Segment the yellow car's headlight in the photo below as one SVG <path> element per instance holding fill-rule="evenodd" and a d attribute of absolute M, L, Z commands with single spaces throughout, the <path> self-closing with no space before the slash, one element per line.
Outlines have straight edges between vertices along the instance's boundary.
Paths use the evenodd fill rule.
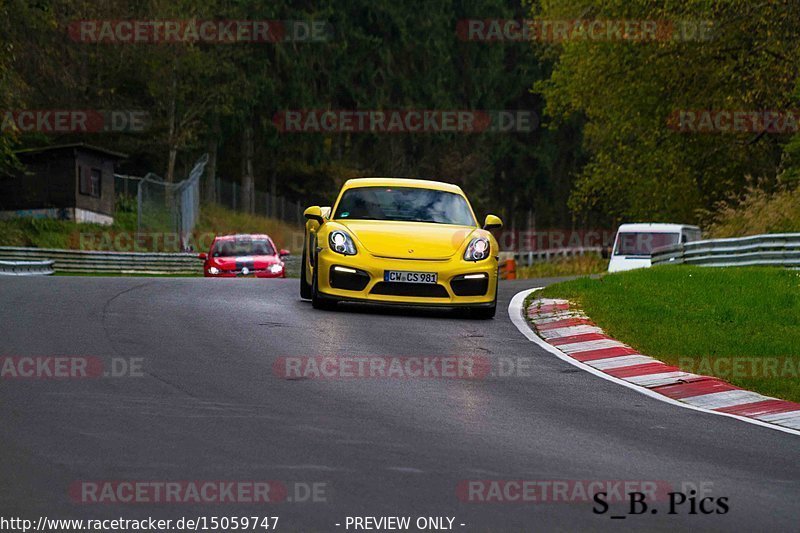
<path fill-rule="evenodd" d="M 339 230 L 335 230 L 329 234 L 329 242 L 331 250 L 332 250 L 343 255 L 355 255 L 357 252 L 355 245 L 351 237 L 346 232 Z"/>
<path fill-rule="evenodd" d="M 472 239 L 467 247 L 463 258 L 468 261 L 480 261 L 489 257 L 490 251 L 490 244 L 488 239 L 484 237 L 477 237 Z"/>

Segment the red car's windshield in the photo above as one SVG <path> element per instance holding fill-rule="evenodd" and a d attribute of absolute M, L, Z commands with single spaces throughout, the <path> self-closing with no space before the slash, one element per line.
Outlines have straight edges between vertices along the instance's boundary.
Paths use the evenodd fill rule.
<path fill-rule="evenodd" d="M 265 239 L 242 239 L 240 240 L 222 240 L 215 242 L 212 251 L 212 257 L 229 257 L 248 256 L 275 255 L 275 250 L 271 243 Z"/>

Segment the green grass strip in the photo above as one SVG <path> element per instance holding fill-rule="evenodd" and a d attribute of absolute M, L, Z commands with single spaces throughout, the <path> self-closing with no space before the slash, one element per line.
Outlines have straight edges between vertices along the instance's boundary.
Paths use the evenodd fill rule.
<path fill-rule="evenodd" d="M 800 402 L 800 271 L 772 268 L 710 268 L 683 266 L 666 266 L 574 280 L 556 284 L 536 293 L 538 297 L 565 298 L 579 304 L 589 317 L 613 337 L 632 346 L 642 353 L 679 366 L 688 371 L 721 377 L 737 386 L 772 396 Z"/>

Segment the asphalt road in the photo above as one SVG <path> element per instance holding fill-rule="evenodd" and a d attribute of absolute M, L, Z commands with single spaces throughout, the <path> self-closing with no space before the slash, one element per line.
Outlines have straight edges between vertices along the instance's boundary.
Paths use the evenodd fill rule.
<path fill-rule="evenodd" d="M 0 356 L 94 356 L 103 360 L 140 358 L 144 376 L 88 379 L 0 379 L 0 515 L 32 518 L 169 518 L 205 516 L 280 516 L 278 531 L 345 531 L 346 516 L 450 516 L 457 531 L 603 530 L 608 529 L 665 530 L 797 531 L 800 520 L 800 440 L 794 436 L 720 417 L 673 407 L 583 372 L 539 349 L 519 333 L 505 312 L 512 295 L 539 282 L 530 280 L 502 283 L 496 320 L 469 320 L 449 313 L 351 308 L 334 312 L 315 311 L 298 297 L 298 280 L 236 280 L 54 277 L 0 280 Z M 728 499 L 727 514 L 667 514 L 665 502 L 651 503 L 660 513 L 611 519 L 624 514 L 628 505 L 614 505 L 607 514 L 593 514 L 593 503 L 478 503 L 461 501 L 456 490 L 462 480 L 653 480 L 679 487 L 699 486 Z M 510 376 L 467 380 L 419 379 L 284 379 L 273 374 L 273 363 L 282 356 L 346 356 L 483 356 L 493 361 L 526 359 L 530 370 Z M 69 486 L 86 480 L 278 480 L 300 500 L 306 483 L 318 483 L 318 501 L 260 504 L 78 504 L 70 498 Z"/>

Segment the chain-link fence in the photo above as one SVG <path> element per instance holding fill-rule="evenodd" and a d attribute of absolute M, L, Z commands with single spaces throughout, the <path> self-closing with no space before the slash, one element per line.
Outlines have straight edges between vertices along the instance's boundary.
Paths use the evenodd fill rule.
<path fill-rule="evenodd" d="M 199 159 L 186 180 L 176 183 L 169 183 L 151 172 L 143 177 L 115 175 L 115 189 L 117 197 L 117 211 L 129 211 L 136 214 L 136 228 L 138 232 L 170 232 L 179 234 L 184 244 L 194 228 L 200 213 L 200 185 L 208 157 L 207 153 Z M 303 212 L 306 206 L 302 203 L 289 200 L 283 197 L 255 190 L 253 214 L 282 221 L 294 225 L 301 226 L 305 223 Z M 238 183 L 215 179 L 215 203 L 233 211 L 242 212 L 246 211 L 243 200 L 242 187 Z"/>
<path fill-rule="evenodd" d="M 300 225 L 304 224 L 303 212 L 306 206 L 301 203 L 291 201 L 281 196 L 274 196 L 268 193 L 256 190 L 254 200 L 254 214 L 283 221 L 290 224 Z M 224 181 L 218 178 L 215 183 L 217 203 L 234 211 L 245 211 L 242 199 L 242 188 L 238 183 Z"/>
<path fill-rule="evenodd" d="M 175 185 L 174 196 L 178 199 L 176 207 L 177 225 L 182 236 L 188 236 L 194 228 L 200 215 L 200 181 L 209 158 L 208 154 L 204 154 L 196 163 L 186 180 Z"/>
<path fill-rule="evenodd" d="M 168 183 L 152 172 L 143 177 L 115 175 L 115 189 L 118 206 L 124 208 L 128 206 L 136 209 L 136 232 L 166 232 L 178 234 L 183 248 L 188 241 L 200 215 L 200 183 L 208 157 L 207 153 L 199 159 L 186 179 L 177 183 Z"/>

